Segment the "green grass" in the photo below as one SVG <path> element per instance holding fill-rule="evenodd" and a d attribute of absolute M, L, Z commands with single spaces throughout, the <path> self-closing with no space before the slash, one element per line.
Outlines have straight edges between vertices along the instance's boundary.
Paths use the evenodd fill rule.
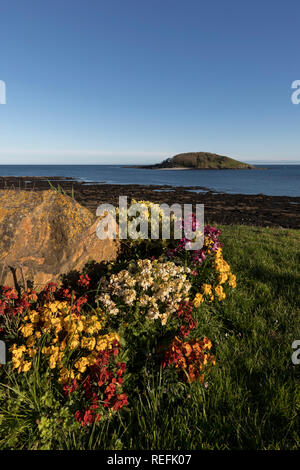
<path fill-rule="evenodd" d="M 196 386 L 191 387 L 190 398 L 176 404 L 164 396 L 160 388 L 149 385 L 147 395 L 134 404 L 129 428 L 121 438 L 124 448 L 171 449 L 297 449 L 300 445 L 299 429 L 300 393 L 300 366 L 293 365 L 291 359 L 292 352 L 291 345 L 295 339 L 300 339 L 300 293 L 299 289 L 300 231 L 265 229 L 241 226 L 221 226 L 224 256 L 237 276 L 238 285 L 232 294 L 216 308 L 202 308 L 201 319 L 203 333 L 214 341 L 217 364 L 210 376 L 206 392 Z"/>
<path fill-rule="evenodd" d="M 145 377 L 144 393 L 131 400 L 127 409 L 110 421 L 104 422 L 100 432 L 92 428 L 86 432 L 60 431 L 58 426 L 49 442 L 49 448 L 82 449 L 157 449 L 161 450 L 226 449 L 298 449 L 300 445 L 299 429 L 300 393 L 300 365 L 293 365 L 291 359 L 293 351 L 291 345 L 293 341 L 300 338 L 300 292 L 299 288 L 300 232 L 293 230 L 266 229 L 242 226 L 221 226 L 224 257 L 237 277 L 237 286 L 222 303 L 200 306 L 198 322 L 201 326 L 201 334 L 209 337 L 213 342 L 213 351 L 218 361 L 209 375 L 207 389 L 193 382 L 188 393 L 181 393 L 180 387 L 185 387 L 179 383 L 177 393 L 167 395 L 162 378 L 153 374 Z M 3 420 L 0 429 L 0 447 L 5 448 L 6 436 L 14 432 L 13 427 L 9 428 Z M 29 432 L 27 441 L 20 443 L 20 448 L 39 448 L 33 433 Z M 30 398 L 28 392 L 23 413 L 29 413 L 30 406 L 36 409 L 41 405 L 27 402 Z M 42 397 L 45 390 L 42 385 L 36 388 Z M 37 415 L 30 412 L 31 420 Z M 59 417 L 59 408 L 54 415 Z"/>

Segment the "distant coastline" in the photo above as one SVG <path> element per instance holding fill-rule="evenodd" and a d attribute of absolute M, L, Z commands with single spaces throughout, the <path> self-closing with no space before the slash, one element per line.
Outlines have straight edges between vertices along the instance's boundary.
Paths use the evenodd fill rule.
<path fill-rule="evenodd" d="M 36 183 L 37 177 L 46 179 L 50 179 L 54 176 L 65 179 L 71 178 L 84 183 L 85 187 L 92 184 L 115 184 L 124 185 L 128 184 L 143 185 L 163 185 L 188 187 L 197 186 L 199 190 L 204 186 L 208 190 L 236 194 L 264 194 L 272 196 L 281 196 L 300 197 L 300 165 L 258 165 L 256 169 L 267 166 L 268 171 L 161 171 L 155 171 L 130 168 L 126 168 L 122 165 L 61 165 L 0 165 L 1 189 L 13 185 L 18 189 L 20 176 L 24 178 L 24 182 L 29 188 Z M 45 189 L 50 186 L 46 180 Z"/>
<path fill-rule="evenodd" d="M 122 169 L 123 168 L 148 169 L 159 170 L 163 171 L 164 170 L 172 171 L 177 170 L 194 170 L 192 171 L 199 170 L 213 170 L 211 171 L 220 170 L 266 170 L 269 168 L 265 167 L 257 167 L 249 168 L 245 167 L 239 168 L 200 168 L 178 167 L 162 167 L 155 165 L 121 165 Z"/>
<path fill-rule="evenodd" d="M 129 184 L 119 184 L 87 183 L 63 176 L 48 176 L 40 177 L 34 176 L 4 177 L 0 176 L 0 191 L 6 191 L 8 196 L 10 190 L 36 191 L 55 190 L 65 193 L 90 210 L 92 214 L 96 215 L 96 210 L 100 203 L 105 204 L 111 204 L 117 208 L 119 201 L 119 196 L 127 196 L 129 205 L 132 199 L 138 200 L 149 200 L 156 203 L 177 204 L 205 204 L 204 214 L 206 223 L 214 223 L 230 225 L 251 225 L 265 227 L 279 227 L 300 229 L 300 196 L 270 196 L 262 194 L 243 194 L 239 193 L 233 194 L 209 189 L 208 187 L 197 185 L 184 186 L 160 185 L 154 184 L 139 185 L 135 183 Z"/>

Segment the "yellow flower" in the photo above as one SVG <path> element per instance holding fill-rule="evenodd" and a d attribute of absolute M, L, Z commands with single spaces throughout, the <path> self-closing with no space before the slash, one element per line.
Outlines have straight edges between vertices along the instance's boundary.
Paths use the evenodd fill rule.
<path fill-rule="evenodd" d="M 56 366 L 56 359 L 55 355 L 51 355 L 49 358 L 49 365 L 50 369 L 54 369 Z"/>
<path fill-rule="evenodd" d="M 37 350 L 36 348 L 29 348 L 27 351 L 27 355 L 28 353 L 29 357 L 33 358 L 36 354 Z"/>
<path fill-rule="evenodd" d="M 93 337 L 89 338 L 87 337 L 83 337 L 81 340 L 81 346 L 82 348 L 86 348 L 90 350 L 91 351 L 95 348 L 96 344 L 96 339 Z"/>
<path fill-rule="evenodd" d="M 43 355 L 44 354 L 47 355 L 51 354 L 51 349 L 50 347 L 46 347 L 44 346 L 41 351 Z"/>
<path fill-rule="evenodd" d="M 97 345 L 96 347 L 97 351 L 101 351 L 107 349 L 111 349 L 113 341 L 115 340 L 119 341 L 120 339 L 119 335 L 115 333 L 111 333 L 97 337 Z"/>
<path fill-rule="evenodd" d="M 33 323 L 37 323 L 39 320 L 39 313 L 35 311 L 32 311 L 29 315 L 30 322 Z"/>
<path fill-rule="evenodd" d="M 23 345 L 18 348 L 16 344 L 14 344 L 10 349 L 12 352 L 13 358 L 15 359 L 19 359 L 24 355 L 22 354 L 26 351 L 26 347 Z"/>
<path fill-rule="evenodd" d="M 205 350 L 206 349 L 210 350 L 212 348 L 212 344 L 211 340 L 206 337 L 205 336 L 202 342 L 202 348 Z"/>
<path fill-rule="evenodd" d="M 88 361 L 88 365 L 91 366 L 95 364 L 97 360 L 98 356 L 98 352 L 96 351 L 95 351 L 92 353 L 87 357 Z"/>
<path fill-rule="evenodd" d="M 203 284 L 202 287 L 203 292 L 206 296 L 207 295 L 211 294 L 212 290 L 212 288 L 210 284 Z"/>
<path fill-rule="evenodd" d="M 22 365 L 22 372 L 26 372 L 30 370 L 32 365 L 33 364 L 29 361 L 24 361 L 24 363 Z"/>
<path fill-rule="evenodd" d="M 53 302 L 55 303 L 50 303 L 48 306 L 48 307 L 51 311 L 52 313 L 56 313 L 57 311 L 57 302 Z"/>
<path fill-rule="evenodd" d="M 63 340 L 60 344 L 60 351 L 64 351 L 66 348 L 66 340 Z"/>
<path fill-rule="evenodd" d="M 32 335 L 33 333 L 34 326 L 31 324 L 26 324 L 19 328 L 19 329 L 24 337 L 28 337 Z"/>
<path fill-rule="evenodd" d="M 76 349 L 80 344 L 79 340 L 79 336 L 78 335 L 74 335 L 69 342 L 68 345 L 70 349 Z"/>
<path fill-rule="evenodd" d="M 102 328 L 102 324 L 101 323 L 96 315 L 94 315 L 90 317 L 86 323 L 85 333 L 86 331 L 86 333 L 91 335 L 98 332 Z M 103 315 L 102 316 L 103 318 Z"/>
<path fill-rule="evenodd" d="M 204 301 L 203 295 L 199 293 L 197 293 L 193 301 L 194 305 L 196 308 L 200 306 Z"/>
<path fill-rule="evenodd" d="M 74 365 L 76 369 L 78 369 L 79 372 L 83 373 L 85 372 L 89 361 L 88 360 L 86 357 L 81 357 Z"/>
<path fill-rule="evenodd" d="M 236 286 L 236 276 L 234 274 L 230 273 L 229 275 L 229 279 L 228 283 L 230 287 L 231 286 L 233 288 L 237 287 Z"/>
<path fill-rule="evenodd" d="M 185 343 L 184 342 L 183 347 L 185 351 L 185 354 L 188 358 L 192 352 L 192 347 L 189 343 Z"/>
<path fill-rule="evenodd" d="M 211 356 L 210 361 L 213 365 L 216 365 L 216 360 L 214 356 Z"/>
<path fill-rule="evenodd" d="M 74 373 L 71 369 L 70 371 L 66 368 L 62 368 L 60 371 L 58 382 L 64 384 L 66 384 L 69 380 L 74 378 Z"/>
<path fill-rule="evenodd" d="M 80 333 L 81 332 L 84 330 L 84 325 L 82 321 L 80 319 L 77 324 L 77 329 Z"/>
<path fill-rule="evenodd" d="M 19 367 L 21 363 L 22 362 L 18 359 L 12 358 L 12 361 L 13 369 L 19 368 Z"/>
<path fill-rule="evenodd" d="M 228 274 L 226 273 L 220 273 L 218 277 L 219 284 L 224 284 L 228 278 Z"/>
<path fill-rule="evenodd" d="M 225 299 L 226 295 L 223 290 L 223 288 L 220 284 L 219 286 L 215 287 L 215 293 L 217 294 L 219 301 L 223 300 Z"/>
<path fill-rule="evenodd" d="M 35 344 L 35 341 L 33 336 L 31 336 L 27 339 L 26 344 L 28 348 L 32 348 Z"/>

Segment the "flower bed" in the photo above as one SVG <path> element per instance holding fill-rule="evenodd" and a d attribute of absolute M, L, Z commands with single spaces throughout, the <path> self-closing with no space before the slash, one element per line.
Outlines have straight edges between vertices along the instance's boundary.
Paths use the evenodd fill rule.
<path fill-rule="evenodd" d="M 104 265 L 88 264 L 82 273 L 73 272 L 63 277 L 60 285 L 50 284 L 41 291 L 18 292 L 7 286 L 0 287 L 0 339 L 5 341 L 8 351 L 8 363 L 0 368 L 0 380 L 3 386 L 0 398 L 2 411 L 13 420 L 14 412 L 8 401 L 15 397 L 15 414 L 25 407 L 20 394 L 35 393 L 34 416 L 33 425 L 41 443 L 40 448 L 51 448 L 55 441 L 54 430 L 57 422 L 75 432 L 89 432 L 90 427 L 101 426 L 115 416 L 130 413 L 132 402 L 143 395 L 147 379 L 161 375 L 166 392 L 178 394 L 178 399 L 183 399 L 195 384 L 205 390 L 211 367 L 216 364 L 217 352 L 213 346 L 213 339 L 201 335 L 201 313 L 204 306 L 225 300 L 228 291 L 236 286 L 236 279 L 222 255 L 222 248 L 218 238 L 220 233 L 216 228 L 207 226 L 204 230 L 204 247 L 197 251 L 186 251 L 185 246 L 190 241 L 184 238 L 178 241 L 157 240 L 152 243 L 146 240 L 126 242 L 116 262 Z M 40 390 L 41 395 L 38 399 L 36 390 Z M 20 434 L 25 432 L 20 426 Z"/>

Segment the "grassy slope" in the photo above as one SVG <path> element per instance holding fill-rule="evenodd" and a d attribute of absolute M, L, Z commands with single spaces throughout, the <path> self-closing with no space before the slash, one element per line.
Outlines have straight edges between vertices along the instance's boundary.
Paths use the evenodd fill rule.
<path fill-rule="evenodd" d="M 202 308 L 201 320 L 204 334 L 212 339 L 216 348 L 217 365 L 211 375 L 205 397 L 199 389 L 193 387 L 189 400 L 180 406 L 174 407 L 163 399 L 163 393 L 149 387 L 148 405 L 136 403 L 136 413 L 132 415 L 132 430 L 128 429 L 121 439 L 125 448 L 192 449 L 275 449 L 300 448 L 299 428 L 300 394 L 300 366 L 294 366 L 291 361 L 293 339 L 300 339 L 300 302 L 299 283 L 300 231 L 263 229 L 241 226 L 222 227 L 225 258 L 237 275 L 238 285 L 234 293 L 216 308 Z"/>

